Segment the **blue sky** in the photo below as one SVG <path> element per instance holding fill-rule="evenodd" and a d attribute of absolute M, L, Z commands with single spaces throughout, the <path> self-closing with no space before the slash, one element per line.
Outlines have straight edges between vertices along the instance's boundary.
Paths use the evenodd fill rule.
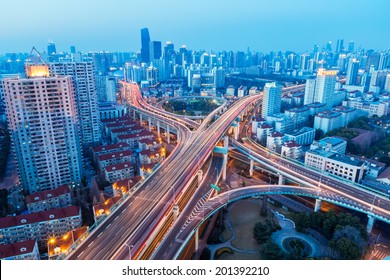
<path fill-rule="evenodd" d="M 335 48 L 337 38 L 344 38 L 345 46 L 350 39 L 365 48 L 384 49 L 390 48 L 390 22 L 389 18 L 390 0 L 318 0 L 207 0 L 187 1 L 183 0 L 149 1 L 143 0 L 36 0 L 32 0 L 7 1 L 0 4 L 0 53 L 11 52 L 28 52 L 34 45 L 39 50 L 45 50 L 48 39 L 55 41 L 58 50 L 69 50 L 69 45 L 74 45 L 81 51 L 115 50 L 124 51 L 140 51 L 140 29 L 148 26 L 152 40 L 171 41 L 178 47 L 185 43 L 189 49 L 222 50 L 244 50 L 248 47 L 252 50 L 266 51 L 275 50 L 289 50 L 302 51 L 311 50 L 314 42 L 321 46 L 331 39 Z"/>

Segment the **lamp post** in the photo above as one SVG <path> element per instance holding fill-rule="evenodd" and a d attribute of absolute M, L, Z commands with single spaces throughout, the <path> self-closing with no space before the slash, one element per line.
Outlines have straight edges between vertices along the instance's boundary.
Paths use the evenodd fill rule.
<path fill-rule="evenodd" d="M 129 245 L 126 243 L 125 242 L 125 246 L 127 246 L 129 250 L 129 259 L 132 260 L 132 254 L 131 251 L 133 247 L 134 249 L 134 245 Z"/>

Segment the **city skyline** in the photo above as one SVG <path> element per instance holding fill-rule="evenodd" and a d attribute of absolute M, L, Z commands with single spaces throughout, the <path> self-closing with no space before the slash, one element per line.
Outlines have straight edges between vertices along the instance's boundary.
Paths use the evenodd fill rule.
<path fill-rule="evenodd" d="M 41 0 L 37 2 L 22 1 L 17 3 L 7 3 L 2 5 L 5 12 L 0 20 L 2 28 L 0 38 L 3 43 L 0 49 L 0 53 L 15 52 L 27 52 L 30 47 L 34 45 L 41 51 L 46 49 L 46 42 L 51 39 L 55 42 L 59 51 L 68 51 L 70 45 L 75 45 L 78 51 L 140 51 L 139 30 L 145 27 L 149 28 L 151 40 L 166 42 L 171 41 L 178 47 L 184 44 L 190 49 L 223 50 L 246 50 L 249 46 L 250 50 L 261 51 L 295 50 L 302 52 L 311 50 L 314 43 L 321 47 L 332 40 L 332 48 L 336 49 L 336 40 L 355 41 L 357 49 L 361 46 L 366 49 L 388 49 L 390 39 L 384 35 L 389 30 L 390 24 L 383 20 L 390 5 L 387 1 L 379 0 L 356 4 L 351 1 L 338 2 L 333 0 L 327 1 L 327 5 L 322 5 L 320 11 L 309 0 L 294 1 L 282 0 L 259 4 L 257 1 L 246 1 L 243 9 L 237 9 L 232 1 L 223 1 L 187 3 L 185 7 L 177 0 L 164 1 L 163 3 L 154 3 L 152 8 L 138 0 L 127 9 L 114 9 L 120 6 L 129 6 L 128 2 L 122 0 L 94 5 L 89 1 L 77 2 L 73 0 L 65 2 L 61 7 L 61 12 L 52 11 L 49 0 Z M 107 13 L 111 8 L 115 13 Z M 27 21 L 29 28 L 25 28 Z"/>

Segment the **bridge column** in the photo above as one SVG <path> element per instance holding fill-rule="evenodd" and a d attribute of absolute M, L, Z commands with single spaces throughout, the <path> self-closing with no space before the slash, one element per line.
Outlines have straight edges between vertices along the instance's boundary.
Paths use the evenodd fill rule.
<path fill-rule="evenodd" d="M 148 117 L 148 123 L 149 131 L 151 131 L 151 117 Z"/>
<path fill-rule="evenodd" d="M 224 136 L 224 147 L 227 148 L 228 148 L 229 142 L 229 137 L 228 136 Z"/>
<path fill-rule="evenodd" d="M 166 140 L 169 145 L 170 142 L 170 129 L 168 125 L 167 124 L 166 136 Z"/>
<path fill-rule="evenodd" d="M 201 170 L 199 170 L 197 171 L 198 185 L 200 185 L 202 180 L 203 180 L 203 171 Z"/>
<path fill-rule="evenodd" d="M 369 235 L 372 231 L 374 224 L 376 220 L 376 218 L 370 215 L 368 215 L 368 220 L 366 230 L 368 234 L 369 232 Z"/>
<path fill-rule="evenodd" d="M 284 176 L 281 174 L 279 174 L 278 179 L 279 179 L 278 182 L 279 185 L 283 185 L 285 182 Z"/>
<path fill-rule="evenodd" d="M 227 166 L 228 158 L 228 154 L 224 154 L 223 162 L 222 173 L 222 180 L 225 181 L 226 181 Z"/>
<path fill-rule="evenodd" d="M 195 234 L 195 252 L 197 252 L 199 248 L 199 228 L 197 228 Z"/>
<path fill-rule="evenodd" d="M 249 174 L 252 178 L 253 175 L 254 169 L 254 161 L 252 158 L 250 161 L 250 167 Z"/>
<path fill-rule="evenodd" d="M 142 114 L 140 112 L 140 125 L 142 125 L 143 119 L 142 118 Z"/>
<path fill-rule="evenodd" d="M 234 136 L 235 140 L 238 140 L 239 130 L 239 122 L 237 122 L 237 125 L 238 126 L 234 127 L 235 138 Z"/>
<path fill-rule="evenodd" d="M 157 129 L 158 137 L 160 137 L 160 122 L 161 121 L 157 120 Z"/>
<path fill-rule="evenodd" d="M 135 122 L 136 118 L 136 112 L 137 111 L 133 110 L 133 119 Z"/>
<path fill-rule="evenodd" d="M 176 221 L 179 215 L 179 205 L 177 204 L 175 204 L 172 209 L 173 214 L 173 218 L 175 222 Z"/>
<path fill-rule="evenodd" d="M 320 199 L 316 199 L 315 203 L 314 212 L 319 212 L 321 209 L 322 200 Z"/>

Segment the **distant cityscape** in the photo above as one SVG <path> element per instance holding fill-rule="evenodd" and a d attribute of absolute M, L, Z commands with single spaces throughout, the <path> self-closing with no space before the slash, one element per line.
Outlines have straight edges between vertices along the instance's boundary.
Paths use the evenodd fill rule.
<path fill-rule="evenodd" d="M 40 46 L 25 46 L 32 52 L 0 54 L 0 259 L 62 259 L 78 252 L 77 258 L 98 258 L 102 256 L 77 251 L 77 247 L 99 233 L 92 233 L 107 221 L 122 204 L 140 188 L 153 178 L 159 168 L 175 164 L 169 160 L 194 131 L 201 133 L 223 118 L 224 114 L 250 98 L 262 98 L 249 103 L 224 134 L 244 144 L 250 140 L 263 149 L 265 155 L 278 157 L 311 173 L 318 186 L 331 179 L 369 193 L 369 197 L 355 208 L 364 213 L 374 210 L 362 237 L 365 245 L 354 245 L 360 253 L 350 256 L 334 247 L 338 258 L 371 259 L 378 251 L 370 237 L 375 221 L 386 224 L 390 191 L 390 50 L 362 49 L 353 41 L 338 40 L 314 44 L 311 52 L 277 51 L 266 53 L 248 49 L 244 51 L 217 51 L 193 50 L 185 45 L 178 47 L 172 42 L 154 41 L 147 27 L 140 31 L 141 50 L 132 52 L 79 52 L 76 46 L 70 46 L 68 51 L 57 50 L 55 42 L 50 41 L 45 51 L 40 52 Z M 240 161 L 241 155 L 232 155 L 225 138 L 221 136 L 215 143 L 220 150 L 211 152 L 225 164 L 224 169 L 215 168 L 218 179 L 212 190 L 221 195 L 234 189 L 231 177 L 243 188 L 258 180 L 264 185 L 288 185 L 301 187 L 302 183 L 279 173 L 273 173 L 265 167 L 254 167 L 253 156 Z M 157 233 L 163 239 L 180 215 L 174 211 L 176 206 L 190 204 L 190 195 L 181 202 L 181 191 L 163 183 L 168 199 L 173 195 L 172 218 L 164 233 Z M 280 203 L 293 212 L 298 213 L 302 203 L 289 193 L 285 198 L 263 195 L 273 206 Z M 122 251 L 132 259 L 160 255 L 138 245 L 125 243 Z M 321 211 L 322 196 L 309 194 L 316 211 Z M 203 258 L 197 252 L 199 246 L 197 238 L 192 253 L 183 258 Z M 208 173 L 202 162 L 194 155 L 198 173 Z M 338 243 L 336 224 L 327 238 Z M 163 240 L 152 240 L 148 246 L 156 248 Z M 312 256 L 308 253 L 305 257 L 332 258 L 327 255 Z M 233 167 L 227 171 L 228 153 Z M 194 150 L 199 140 L 185 148 Z M 118 250 L 109 257 L 122 258 Z M 184 133 L 177 123 L 190 130 Z M 201 229 L 210 235 L 216 230 Z M 296 206 L 284 205 L 285 199 Z M 390 254 L 383 248 L 383 257 Z M 183 181 L 183 186 L 193 181 Z M 304 224 L 295 221 L 298 227 Z"/>

